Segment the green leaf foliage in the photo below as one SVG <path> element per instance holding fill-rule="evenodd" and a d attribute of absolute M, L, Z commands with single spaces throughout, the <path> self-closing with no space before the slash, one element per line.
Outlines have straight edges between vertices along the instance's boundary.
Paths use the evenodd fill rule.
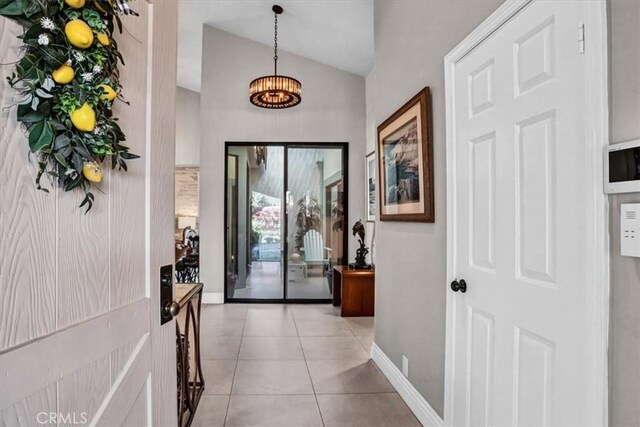
<path fill-rule="evenodd" d="M 59 186 L 66 191 L 81 189 L 86 193 L 81 205 L 88 213 L 96 199 L 90 189 L 96 185 L 83 176 L 83 168 L 86 163 L 104 163 L 110 156 L 112 167 L 127 171 L 126 161 L 140 158 L 122 144 L 126 139 L 112 112 L 112 102 L 105 99 L 103 85 L 108 85 L 118 93 L 117 102 L 127 103 L 122 99 L 118 64 L 124 61 L 112 36 L 116 25 L 122 31 L 117 3 L 109 0 L 87 0 L 84 6 L 74 10 L 62 0 L 0 0 L 0 15 L 13 19 L 23 26 L 24 32 L 19 38 L 23 43 L 23 56 L 15 65 L 8 82 L 19 93 L 15 118 L 26 126 L 30 152 L 37 157 L 38 171 L 35 182 L 38 189 L 48 193 L 47 183 Z M 72 45 L 65 34 L 65 25 L 73 19 L 82 19 L 94 32 L 106 34 L 112 43 L 105 47 L 96 39 L 88 49 L 79 49 Z M 84 132 L 76 129 L 71 119 L 72 113 L 86 103 L 95 111 L 96 124 L 94 132 Z M 56 72 L 66 65 L 74 71 Z"/>
<path fill-rule="evenodd" d="M 30 129 L 29 140 L 29 144 L 31 152 L 35 153 L 46 148 L 46 147 L 50 147 L 53 142 L 55 136 L 55 132 L 53 128 L 49 122 L 44 120 L 33 125 Z"/>

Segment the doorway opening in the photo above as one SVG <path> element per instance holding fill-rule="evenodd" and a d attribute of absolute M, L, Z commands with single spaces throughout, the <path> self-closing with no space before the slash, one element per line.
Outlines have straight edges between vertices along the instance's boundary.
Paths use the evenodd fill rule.
<path fill-rule="evenodd" d="M 262 143 L 226 142 L 225 147 L 226 166 L 224 239 L 225 243 L 225 302 L 280 302 L 307 303 L 328 302 L 332 301 L 332 265 L 344 265 L 347 251 L 348 161 L 348 143 Z"/>

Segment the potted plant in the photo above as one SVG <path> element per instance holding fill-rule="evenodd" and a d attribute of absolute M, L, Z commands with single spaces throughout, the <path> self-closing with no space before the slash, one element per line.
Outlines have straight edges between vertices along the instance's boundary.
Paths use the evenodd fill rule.
<path fill-rule="evenodd" d="M 297 251 L 304 246 L 304 235 L 311 230 L 315 230 L 321 233 L 321 215 L 322 211 L 319 203 L 317 199 L 313 197 L 307 197 L 306 196 L 298 200 L 297 205 L 297 212 L 295 220 L 296 229 L 295 240 L 295 247 Z"/>

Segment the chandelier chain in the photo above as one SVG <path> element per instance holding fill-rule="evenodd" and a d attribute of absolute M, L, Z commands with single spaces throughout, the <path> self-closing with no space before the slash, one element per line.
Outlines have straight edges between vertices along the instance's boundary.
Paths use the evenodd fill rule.
<path fill-rule="evenodd" d="M 274 31 L 274 75 L 277 75 L 277 63 L 278 57 L 277 50 L 278 48 L 277 39 L 278 31 L 277 33 L 278 27 L 277 28 L 278 18 L 278 14 L 274 13 L 275 20 Z"/>

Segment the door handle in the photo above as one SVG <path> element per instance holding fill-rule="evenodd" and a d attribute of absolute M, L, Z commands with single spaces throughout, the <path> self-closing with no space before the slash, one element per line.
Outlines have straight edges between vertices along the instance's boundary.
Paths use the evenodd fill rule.
<path fill-rule="evenodd" d="M 175 317 L 179 314 L 180 310 L 180 304 L 174 301 L 167 301 L 164 306 L 163 309 L 163 315 L 167 317 Z"/>
<path fill-rule="evenodd" d="M 462 293 L 466 293 L 467 287 L 466 281 L 463 279 L 459 280 L 461 281 L 456 280 L 452 281 L 450 286 L 453 291 L 456 292 L 460 291 Z"/>

